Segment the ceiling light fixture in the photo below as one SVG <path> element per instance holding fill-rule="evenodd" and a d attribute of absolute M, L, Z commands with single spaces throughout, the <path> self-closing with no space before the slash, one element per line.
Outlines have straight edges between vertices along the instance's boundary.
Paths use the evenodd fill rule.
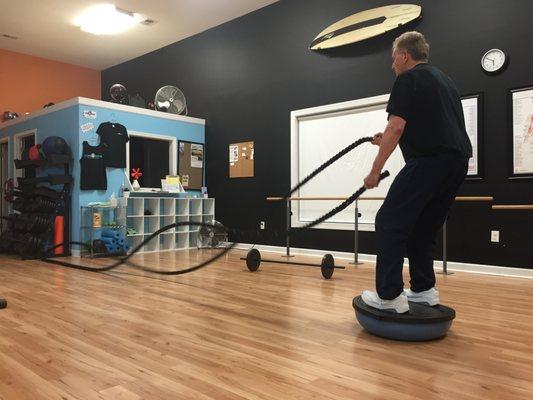
<path fill-rule="evenodd" d="M 111 4 L 99 4 L 88 9 L 75 20 L 75 25 L 79 26 L 82 31 L 97 35 L 111 35 L 124 32 L 143 20 L 144 18 L 139 14 L 118 8 Z"/>

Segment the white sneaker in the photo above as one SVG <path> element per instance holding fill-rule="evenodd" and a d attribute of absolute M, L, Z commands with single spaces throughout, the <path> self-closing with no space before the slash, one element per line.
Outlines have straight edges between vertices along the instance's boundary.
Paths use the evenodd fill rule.
<path fill-rule="evenodd" d="M 407 297 L 408 301 L 419 303 L 424 303 L 430 306 L 434 306 L 440 303 L 439 295 L 439 291 L 434 287 L 430 289 L 422 292 L 414 292 L 410 289 L 404 290 L 404 293 Z"/>
<path fill-rule="evenodd" d="M 407 297 L 403 293 L 395 299 L 391 300 L 385 300 L 380 298 L 376 292 L 365 290 L 361 297 L 365 304 L 369 306 L 377 309 L 399 313 L 405 313 L 409 311 L 409 307 Z"/>

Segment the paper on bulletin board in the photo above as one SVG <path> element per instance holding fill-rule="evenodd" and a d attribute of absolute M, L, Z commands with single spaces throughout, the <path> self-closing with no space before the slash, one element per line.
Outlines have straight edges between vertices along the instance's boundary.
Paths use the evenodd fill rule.
<path fill-rule="evenodd" d="M 202 168 L 203 166 L 203 151 L 204 153 L 203 145 L 193 144 L 191 144 L 191 167 L 198 168 Z"/>
<path fill-rule="evenodd" d="M 238 162 L 239 157 L 238 156 L 238 145 L 230 145 L 229 148 L 229 157 L 230 163 L 233 163 Z"/>

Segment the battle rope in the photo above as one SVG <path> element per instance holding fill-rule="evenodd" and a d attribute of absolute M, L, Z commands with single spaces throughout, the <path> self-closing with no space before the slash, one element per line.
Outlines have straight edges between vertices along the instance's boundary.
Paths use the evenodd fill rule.
<path fill-rule="evenodd" d="M 130 260 L 143 247 L 162 233 L 171 229 L 181 226 L 192 226 L 205 227 L 209 229 L 213 229 L 216 233 L 243 232 L 239 230 L 229 230 L 224 227 L 219 227 L 215 225 L 197 222 L 178 222 L 163 227 L 153 233 L 137 246 L 126 256 L 118 260 L 114 263 L 108 266 L 98 267 L 91 267 L 56 261 L 52 258 L 54 249 L 65 245 L 65 243 L 59 244 L 47 250 L 41 260 L 48 262 L 54 262 L 72 268 L 94 272 L 102 272 L 109 271 L 123 265 L 127 265 L 146 272 L 163 275 L 179 275 L 189 273 L 200 269 L 210 264 L 226 254 L 239 243 L 234 242 L 227 246 L 220 252 L 214 256 L 194 266 L 185 269 L 165 271 L 151 268 L 137 264 Z M 288 198 L 292 194 L 325 169 L 352 150 L 363 143 L 372 141 L 372 137 L 364 137 L 349 145 L 320 166 L 295 186 L 284 199 Z M 366 191 L 366 187 L 362 186 L 345 201 L 341 204 L 327 213 L 313 221 L 306 224 L 301 228 L 310 228 L 319 224 L 330 218 L 345 209 Z M 69 242 L 70 245 L 77 245 L 89 248 L 87 244 L 79 242 Z M 384 171 L 380 176 L 379 181 L 389 176 L 389 171 Z"/>
<path fill-rule="evenodd" d="M 345 148 L 325 162 L 305 178 L 299 183 L 295 185 L 295 187 L 291 189 L 288 195 L 283 198 L 285 199 L 289 197 L 309 181 L 332 164 L 345 155 L 363 143 L 370 142 L 374 139 L 371 137 L 364 137 L 359 139 Z"/>

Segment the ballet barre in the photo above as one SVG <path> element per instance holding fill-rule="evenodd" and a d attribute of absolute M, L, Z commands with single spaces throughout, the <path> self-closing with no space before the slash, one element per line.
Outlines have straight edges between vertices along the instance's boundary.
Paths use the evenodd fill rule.
<path fill-rule="evenodd" d="M 494 210 L 533 210 L 533 205 L 493 205 L 492 208 Z"/>
<path fill-rule="evenodd" d="M 291 212 L 291 201 L 329 201 L 327 200 L 345 201 L 349 197 L 290 197 L 286 198 L 280 197 L 267 197 L 266 201 L 281 201 L 285 200 L 286 204 L 286 226 L 287 230 L 286 235 L 286 253 L 284 257 L 288 258 L 293 257 L 290 253 Z M 359 214 L 358 201 L 373 200 L 383 201 L 386 197 L 361 197 L 355 201 L 354 234 L 354 261 L 350 263 L 356 265 L 361 264 L 358 259 L 358 225 Z M 443 242 L 442 265 L 442 275 L 448 275 L 454 274 L 447 271 L 447 217 L 443 225 Z M 494 200 L 493 196 L 457 196 L 454 201 L 461 202 L 491 202 Z M 506 206 L 516 210 L 516 207 L 531 207 L 525 209 L 533 209 L 533 205 L 527 206 Z M 491 206 L 495 209 L 495 207 L 505 207 L 503 206 Z"/>

